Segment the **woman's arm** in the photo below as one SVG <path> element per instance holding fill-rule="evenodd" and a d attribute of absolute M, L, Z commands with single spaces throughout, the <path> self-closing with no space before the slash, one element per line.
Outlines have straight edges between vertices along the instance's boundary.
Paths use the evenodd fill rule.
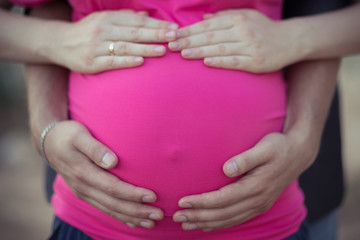
<path fill-rule="evenodd" d="M 45 14 L 50 15 L 56 12 L 61 16 L 60 20 L 45 20 L 33 17 L 20 16 L 0 9 L 0 22 L 5 23 L 0 25 L 0 47 L 0 59 L 33 63 L 53 63 L 78 72 L 93 73 L 120 68 L 137 67 L 143 63 L 143 57 L 158 57 L 165 54 L 165 46 L 143 43 L 156 43 L 172 41 L 176 38 L 177 25 L 166 21 L 157 20 L 149 17 L 143 12 L 137 12 L 129 10 L 117 11 L 107 11 L 94 13 L 75 23 L 70 23 L 70 7 L 61 0 L 47 4 L 54 9 Z M 112 43 L 114 44 L 114 55 L 110 52 L 109 48 Z M 4 7 L 6 1 L 2 0 Z"/>
<path fill-rule="evenodd" d="M 299 39 L 295 42 L 294 46 L 299 54 L 297 60 L 305 60 L 322 59 L 345 56 L 349 54 L 360 53 L 360 2 L 350 7 L 328 13 L 305 17 L 301 17 L 285 20 L 290 22 L 293 28 L 292 32 Z"/>
<path fill-rule="evenodd" d="M 169 43 L 169 48 L 174 51 L 180 51 L 183 57 L 189 59 L 204 59 L 204 63 L 210 67 L 242 70 L 257 73 L 270 72 L 282 69 L 284 67 L 303 60 L 326 59 L 360 52 L 360 3 L 348 8 L 314 16 L 293 18 L 282 21 L 274 21 L 255 10 L 227 10 L 203 16 L 206 20 L 178 30 L 180 38 L 175 41 Z"/>

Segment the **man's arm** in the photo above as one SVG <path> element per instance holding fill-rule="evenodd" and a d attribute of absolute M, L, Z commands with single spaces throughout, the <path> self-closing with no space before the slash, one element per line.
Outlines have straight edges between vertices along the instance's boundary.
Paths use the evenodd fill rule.
<path fill-rule="evenodd" d="M 156 201 L 155 193 L 147 189 L 136 187 L 120 180 L 102 168 L 111 168 L 117 164 L 117 156 L 108 148 L 93 138 L 87 129 L 82 125 L 74 121 L 68 121 L 67 94 L 68 70 L 57 66 L 43 65 L 26 65 L 26 77 L 28 92 L 30 123 L 33 141 L 40 153 L 40 142 L 41 134 L 48 124 L 56 120 L 60 121 L 56 126 L 52 128 L 45 138 L 44 149 L 49 163 L 65 180 L 76 196 L 131 227 L 141 226 L 147 228 L 152 228 L 155 220 L 163 219 L 163 212 L 158 208 L 142 203 Z M 33 14 L 46 18 L 49 10 L 45 7 L 34 10 Z M 51 17 L 62 17 L 63 15 L 58 16 L 54 11 Z"/>
<path fill-rule="evenodd" d="M 233 177 L 245 174 L 239 181 L 221 188 L 217 191 L 185 197 L 179 201 L 179 207 L 193 206 L 189 209 L 178 211 L 174 216 L 174 221 L 183 222 L 183 228 L 187 230 L 196 229 L 210 230 L 238 225 L 264 212 L 271 207 L 274 202 L 288 184 L 297 179 L 302 172 L 309 167 L 314 160 L 318 151 L 322 131 L 335 85 L 338 66 L 338 60 L 303 62 L 290 67 L 288 72 L 289 86 L 287 117 L 283 133 L 273 133 L 266 136 L 251 149 L 228 160 L 224 165 L 224 171 L 227 176 Z"/>

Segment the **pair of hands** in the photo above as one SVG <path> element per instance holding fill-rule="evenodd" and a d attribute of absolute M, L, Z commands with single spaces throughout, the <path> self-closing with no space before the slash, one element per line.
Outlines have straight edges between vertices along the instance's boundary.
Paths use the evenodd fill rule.
<path fill-rule="evenodd" d="M 174 222 L 182 222 L 183 230 L 201 229 L 206 231 L 238 225 L 268 210 L 286 186 L 299 176 L 302 172 L 315 157 L 317 148 L 312 142 L 299 142 L 294 136 L 278 133 L 273 133 L 266 136 L 254 147 L 228 160 L 224 165 L 223 171 L 229 178 L 245 174 L 241 179 L 216 191 L 185 197 L 179 200 L 179 206 L 187 209 L 176 212 L 173 217 Z M 57 124 L 49 133 L 45 142 L 45 150 L 51 165 L 63 178 L 78 198 L 83 200 L 97 208 L 131 227 L 141 226 L 147 228 L 153 228 L 156 220 L 164 218 L 163 210 L 143 203 L 156 201 L 156 195 L 153 191 L 132 185 L 122 181 L 104 170 L 116 166 L 118 159 L 112 151 L 92 137 L 88 130 L 82 125 L 74 121 L 64 121 Z"/>
<path fill-rule="evenodd" d="M 250 10 L 237 10 L 225 11 L 212 15 L 205 15 L 205 21 L 177 30 L 177 26 L 171 23 L 150 18 L 143 12 L 136 13 L 130 10 L 95 13 L 74 24 L 70 24 L 61 43 L 63 55 L 58 55 L 57 62 L 79 72 L 94 73 L 111 69 L 140 66 L 143 62 L 143 57 L 153 57 L 162 56 L 166 49 L 160 45 L 147 44 L 149 43 L 169 42 L 169 48 L 174 51 L 181 51 L 183 58 L 196 59 L 204 59 L 207 66 L 258 72 L 274 71 L 293 61 L 283 55 L 277 59 L 277 54 L 284 47 L 283 42 L 284 27 L 281 23 L 272 21 L 258 12 Z M 245 174 L 241 179 L 216 191 L 182 198 L 179 202 L 179 206 L 187 209 L 176 212 L 173 217 L 174 222 L 182 222 L 183 230 L 197 229 L 210 230 L 238 225 L 268 210 L 286 186 L 298 177 L 315 155 L 304 156 L 303 153 L 313 153 L 314 145 L 309 142 L 300 144 L 295 138 L 287 134 L 274 133 L 266 136 L 253 148 L 227 161 L 224 165 L 224 172 L 229 178 Z M 115 166 L 118 160 L 115 154 L 105 146 L 93 138 L 85 127 L 75 121 L 64 121 L 57 124 L 48 135 L 45 142 L 45 150 L 51 165 L 65 180 L 76 196 L 131 227 L 153 228 L 156 220 L 164 218 L 162 210 L 143 203 L 156 201 L 156 194 L 150 190 L 134 186 L 120 180 L 102 169 L 109 169 Z M 115 56 L 109 56 L 108 47 L 111 42 L 115 42 Z"/>
<path fill-rule="evenodd" d="M 75 23 L 67 24 L 54 46 L 61 46 L 55 49 L 56 54 L 49 54 L 53 62 L 78 72 L 87 73 L 95 73 L 107 70 L 140 66 L 144 61 L 144 57 L 159 57 L 165 55 L 166 47 L 152 43 L 169 43 L 169 49 L 173 51 L 181 51 L 182 56 L 187 59 L 204 59 L 204 63 L 210 67 L 242 70 L 257 73 L 276 71 L 297 60 L 292 58 L 298 54 L 294 54 L 287 35 L 288 31 L 286 24 L 271 20 L 256 10 L 228 10 L 219 12 L 215 14 L 206 14 L 201 22 L 179 29 L 177 24 L 152 18 L 148 16 L 146 12 L 137 12 L 130 10 L 121 10 L 119 11 L 106 11 L 94 13 Z M 114 49 L 115 55 L 110 57 L 109 48 L 110 43 L 115 42 Z M 283 53 L 281 57 L 276 57 L 279 51 Z"/>

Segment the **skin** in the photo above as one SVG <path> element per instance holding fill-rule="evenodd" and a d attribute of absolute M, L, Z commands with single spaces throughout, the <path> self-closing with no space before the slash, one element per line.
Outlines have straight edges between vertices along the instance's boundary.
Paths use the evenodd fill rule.
<path fill-rule="evenodd" d="M 181 51 L 182 56 L 187 59 L 203 59 L 205 65 L 210 67 L 240 70 L 256 73 L 261 73 L 275 71 L 292 64 L 304 60 L 327 59 L 360 52 L 360 28 L 359 24 L 360 4 L 356 4 L 351 7 L 330 13 L 320 14 L 315 16 L 294 18 L 282 21 L 273 21 L 259 12 L 252 10 L 227 10 L 212 14 L 204 14 L 204 21 L 183 28 L 178 31 L 179 38 L 175 41 L 169 43 L 169 49 L 173 51 Z M 277 57 L 280 52 L 282 57 Z M 333 33 L 336 28 L 336 34 Z"/>
<path fill-rule="evenodd" d="M 168 42 L 176 39 L 176 33 L 177 25 L 170 22 L 158 20 L 147 16 L 146 12 L 136 12 L 131 10 L 105 11 L 91 14 L 76 23 L 70 23 L 70 8 L 63 3 L 55 2 L 47 6 L 62 5 L 56 11 L 60 16 L 59 20 L 68 20 L 66 21 L 59 21 L 51 18 L 52 11 L 42 13 L 49 19 L 45 21 L 39 18 L 33 18 L 21 16 L 0 9 L 0 21 L 7 23 L 0 26 L 0 31 L 8 33 L 0 35 L 0 59 L 11 61 L 18 61 L 32 63 L 49 63 L 59 65 L 74 71 L 84 73 L 96 73 L 108 70 L 123 68 L 136 67 L 142 65 L 145 57 L 159 57 L 165 54 L 165 47 L 161 45 L 149 44 Z M 109 46 L 111 42 L 115 43 L 114 47 L 115 56 L 109 56 Z M 0 0 L 1 7 L 5 8 L 7 1 Z"/>
<path fill-rule="evenodd" d="M 234 185 L 230 185 L 218 191 L 197 196 L 190 196 L 179 201 L 179 205 L 185 207 L 187 202 L 193 209 L 178 212 L 174 217 L 174 221 L 179 221 L 176 216 L 185 216 L 187 221 L 183 225 L 183 229 L 201 229 L 208 230 L 232 226 L 240 223 L 266 210 L 285 186 L 284 182 L 290 182 L 298 176 L 312 162 L 317 149 L 317 136 L 311 144 L 300 137 L 301 130 L 290 130 L 297 126 L 304 131 L 306 126 L 299 127 L 299 124 L 294 123 L 282 134 L 272 134 L 264 138 L 252 149 L 230 160 L 237 165 L 236 174 L 230 173 L 230 167 L 224 166 L 225 173 L 232 177 L 245 171 L 247 175 Z M 110 168 L 116 165 L 118 160 L 111 150 L 94 139 L 86 128 L 77 123 L 70 121 L 65 121 L 58 124 L 48 135 L 45 142 L 45 150 L 51 165 L 62 175 L 77 196 L 132 227 L 140 226 L 150 228 L 154 226 L 153 218 L 159 219 L 163 217 L 161 210 L 156 208 L 149 208 L 141 202 L 156 201 L 156 195 L 150 190 L 139 188 L 120 181 L 99 167 Z M 67 119 L 66 109 L 59 109 L 55 107 L 60 101 L 62 106 L 66 106 L 66 87 L 65 80 L 60 78 L 54 78 L 56 71 L 65 71 L 54 67 L 34 65 L 27 67 L 29 92 L 30 109 L 32 130 L 36 145 L 38 145 L 40 133 L 48 123 L 56 119 L 62 120 Z M 295 156 L 292 171 L 276 171 L 277 174 L 273 174 L 273 169 L 288 169 L 288 160 L 285 156 Z M 302 109 L 298 101 L 294 101 L 289 105 L 289 109 Z M 53 92 L 52 89 L 56 89 L 57 94 L 38 94 L 44 92 Z M 287 175 L 279 178 L 280 173 L 288 172 L 291 177 Z M 103 160 L 105 156 L 112 159 L 105 164 Z M 303 156 L 303 149 L 307 149 L 309 156 Z M 238 211 L 238 215 L 234 216 L 229 209 Z M 297 94 L 302 93 L 305 88 L 300 86 Z M 318 125 L 312 128 L 308 126 L 307 130 L 319 129 Z M 296 114 L 289 114 L 288 118 L 295 118 Z M 97 39 L 103 41 L 109 39 L 105 37 Z M 250 212 L 245 212 L 244 209 L 253 208 Z M 300 144 L 304 144 L 298 149 L 293 149 Z M 302 116 L 309 116 L 310 110 Z M 215 204 L 219 211 L 213 211 Z M 273 191 L 265 191 L 272 186 Z M 84 168 L 88 174 L 84 175 Z M 322 96 L 318 92 L 316 96 Z M 318 131 L 315 135 L 319 135 Z"/>
<path fill-rule="evenodd" d="M 182 226 L 184 230 L 202 229 L 206 231 L 238 225 L 268 210 L 286 186 L 292 182 L 313 163 L 318 151 L 322 132 L 335 85 L 338 66 L 338 60 L 329 60 L 327 61 L 317 61 L 300 63 L 290 67 L 289 72 L 289 87 L 286 123 L 283 133 L 272 133 L 265 136 L 252 148 L 226 161 L 223 167 L 224 174 L 230 177 L 245 175 L 239 181 L 228 185 L 216 191 L 185 197 L 179 200 L 179 206 L 188 209 L 175 212 L 173 219 L 177 222 L 183 222 Z"/>

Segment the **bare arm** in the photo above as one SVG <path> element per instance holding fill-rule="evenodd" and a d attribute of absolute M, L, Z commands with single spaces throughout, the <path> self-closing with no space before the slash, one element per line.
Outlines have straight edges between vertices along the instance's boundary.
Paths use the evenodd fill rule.
<path fill-rule="evenodd" d="M 0 35 L 0 59 L 33 63 L 50 63 L 62 66 L 75 71 L 85 73 L 96 73 L 108 70 L 141 66 L 144 61 L 144 57 L 159 57 L 165 54 L 165 46 L 143 43 L 167 42 L 175 39 L 177 25 L 166 21 L 159 20 L 149 17 L 145 13 L 126 10 L 95 12 L 75 23 L 70 23 L 70 7 L 63 1 L 49 3 L 61 17 L 56 20 L 52 19 L 43 20 L 39 18 L 15 15 L 0 8 L 0 22 L 5 23 L 0 25 L 0 32 L 5 33 Z M 113 42 L 114 54 L 109 51 L 109 47 Z M 55 11 L 53 10 L 43 14 L 50 15 Z M 4 8 L 7 1 L 1 0 Z"/>
<path fill-rule="evenodd" d="M 313 16 L 296 18 L 287 20 L 293 27 L 293 34 L 297 40 L 294 46 L 299 54 L 298 60 L 322 59 L 345 56 L 349 54 L 360 53 L 360 2 L 350 7 L 340 10 Z"/>
<path fill-rule="evenodd" d="M 224 172 L 229 178 L 245 174 L 241 179 L 216 191 L 185 197 L 179 201 L 179 206 L 186 208 L 190 203 L 191 208 L 179 211 L 174 216 L 174 221 L 183 222 L 183 228 L 187 230 L 197 229 L 210 230 L 238 225 L 264 212 L 271 207 L 274 202 L 288 184 L 297 179 L 299 175 L 311 165 L 317 154 L 323 128 L 335 86 L 338 60 L 329 60 L 298 63 L 291 67 L 288 75 L 289 83 L 288 106 L 286 122 L 283 133 L 272 133 L 266 136 L 251 149 L 228 160 L 224 165 Z"/>
<path fill-rule="evenodd" d="M 68 71 L 58 66 L 42 65 L 26 65 L 26 76 L 28 88 L 28 94 L 30 121 L 31 130 L 34 143 L 39 151 L 41 131 L 51 122 L 55 120 L 61 120 L 48 134 L 45 141 L 45 152 L 50 164 L 65 180 L 76 196 L 131 227 L 141 226 L 147 228 L 152 228 L 155 220 L 163 219 L 163 212 L 157 208 L 143 203 L 156 201 L 155 193 L 147 189 L 134 186 L 120 180 L 102 168 L 108 169 L 114 167 L 118 160 L 116 155 L 108 148 L 93 138 L 88 130 L 82 125 L 74 121 L 67 121 L 67 87 Z M 34 10 L 33 14 L 46 18 L 50 10 L 48 6 Z M 50 16 L 56 18 L 59 12 L 55 12 Z"/>
<path fill-rule="evenodd" d="M 241 70 L 257 73 L 270 72 L 281 69 L 286 66 L 305 60 L 327 59 L 360 52 L 360 3 L 348 8 L 328 13 L 311 16 L 294 18 L 281 21 L 274 21 L 255 10 L 237 9 L 221 11 L 217 13 L 204 15 L 204 21 L 179 29 L 180 38 L 173 42 L 169 42 L 169 48 L 173 51 L 181 51 L 182 56 L 187 59 L 204 59 L 204 63 L 210 67 Z"/>

